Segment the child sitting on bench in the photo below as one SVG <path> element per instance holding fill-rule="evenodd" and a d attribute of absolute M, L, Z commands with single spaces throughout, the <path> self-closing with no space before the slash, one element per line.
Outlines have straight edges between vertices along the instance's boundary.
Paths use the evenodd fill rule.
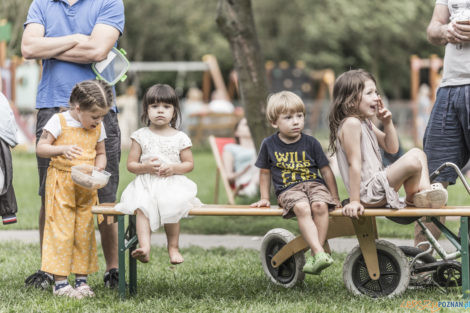
<path fill-rule="evenodd" d="M 405 207 L 405 203 L 400 201 L 397 192 L 403 184 L 406 194 L 406 203 L 411 206 L 430 208 L 439 208 L 445 205 L 447 198 L 447 191 L 438 183 L 430 185 L 426 156 L 422 150 L 413 148 L 392 164 L 384 169 L 382 162 L 379 146 L 389 153 L 396 153 L 399 147 L 398 138 L 392 120 L 392 114 L 383 104 L 376 88 L 376 81 L 371 74 L 363 70 L 351 70 L 340 75 L 335 83 L 333 93 L 333 102 L 329 118 L 330 132 L 330 150 L 337 155 L 337 160 L 341 175 L 350 197 L 350 202 L 343 207 L 343 214 L 352 217 L 357 217 L 363 213 L 365 207 L 382 207 L 388 204 L 391 208 L 400 209 Z M 370 120 L 375 116 L 380 120 L 385 128 L 382 132 Z"/>
<path fill-rule="evenodd" d="M 333 259 L 324 251 L 323 247 L 327 233 L 329 221 L 328 211 L 340 205 L 336 182 L 328 161 L 319 142 L 311 136 L 302 133 L 304 126 L 305 106 L 301 98 L 292 92 L 284 91 L 272 95 L 268 100 L 266 114 L 268 120 L 274 128 L 278 129 L 277 133 L 263 140 L 258 158 L 255 165 L 260 168 L 260 186 L 261 200 L 252 204 L 252 207 L 270 207 L 270 182 L 272 178 L 279 205 L 284 209 L 283 218 L 290 218 L 296 216 L 301 234 L 310 247 L 312 256 L 308 258 L 302 270 L 306 273 L 318 275 L 325 268 L 333 264 Z M 319 177 L 318 170 L 319 170 L 323 178 Z"/>
<path fill-rule="evenodd" d="M 179 251 L 179 235 L 180 229 L 179 220 L 187 215 L 190 209 L 201 206 L 201 202 L 196 198 L 197 190 L 196 184 L 183 175 L 193 170 L 193 158 L 191 150 L 191 141 L 186 134 L 176 129 L 181 115 L 178 98 L 173 88 L 167 85 L 158 84 L 149 88 L 143 99 L 142 122 L 148 126 L 135 131 L 131 136 L 132 141 L 127 162 L 127 169 L 138 176 L 126 187 L 121 197 L 121 202 L 114 208 L 126 214 L 137 214 L 136 228 L 140 247 L 134 251 L 131 256 L 146 264 L 150 259 L 150 241 L 151 231 L 156 231 L 160 226 L 164 226 L 167 238 L 169 258 L 172 264 L 178 264 L 185 261 Z"/>

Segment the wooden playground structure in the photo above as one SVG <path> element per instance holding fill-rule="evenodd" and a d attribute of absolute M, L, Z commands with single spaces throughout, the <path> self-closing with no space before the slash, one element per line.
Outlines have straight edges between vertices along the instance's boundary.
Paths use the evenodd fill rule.
<path fill-rule="evenodd" d="M 410 58 L 410 83 L 411 89 L 410 94 L 412 113 L 413 115 L 412 132 L 413 141 L 415 146 L 423 146 L 418 135 L 418 127 L 417 123 L 418 117 L 418 93 L 420 86 L 420 71 L 424 69 L 429 70 L 428 78 L 430 90 L 430 98 L 431 106 L 433 105 L 436 97 L 436 93 L 440 82 L 440 76 L 439 72 L 443 65 L 443 60 L 433 53 L 429 58 L 425 59 L 420 58 L 416 55 L 412 55 Z"/>
<path fill-rule="evenodd" d="M 312 133 L 319 127 L 322 109 L 329 106 L 328 100 L 332 99 L 333 89 L 335 79 L 335 75 L 333 69 L 317 69 L 319 70 L 308 69 L 303 61 L 297 61 L 292 67 L 287 61 L 282 61 L 277 64 L 272 61 L 267 61 L 265 66 L 267 75 L 268 84 L 270 87 L 270 92 L 277 92 L 283 90 L 289 90 L 299 95 L 305 102 L 310 116 L 308 118 L 308 127 Z"/>
<path fill-rule="evenodd" d="M 177 72 L 176 84 L 175 88 L 179 88 L 183 83 L 182 81 L 188 72 L 202 72 L 203 74 L 202 84 L 203 98 L 206 103 L 210 100 L 210 95 L 213 83 L 215 89 L 220 89 L 229 99 L 229 95 L 216 58 L 212 55 L 208 54 L 202 57 L 202 61 L 190 61 L 168 62 L 155 62 L 151 61 L 141 62 L 130 62 L 129 73 L 148 72 Z"/>
<path fill-rule="evenodd" d="M 321 101 L 331 98 L 335 76 L 331 69 L 315 70 L 308 70 L 304 62 L 298 61 L 292 68 L 285 60 L 277 65 L 269 60 L 266 64 L 267 79 L 272 92 L 283 90 L 290 90 L 314 101 L 311 105 L 311 114 L 309 120 L 312 132 L 316 129 L 319 123 L 322 107 Z M 209 54 L 203 57 L 202 61 L 182 62 L 131 62 L 128 73 L 149 72 L 177 72 L 176 89 L 181 88 L 187 72 L 203 72 L 202 82 L 203 102 L 209 103 L 212 89 L 220 90 L 228 101 L 233 101 L 237 96 L 239 87 L 237 74 L 234 70 L 230 73 L 227 86 L 224 81 L 216 57 Z M 190 117 L 195 120 L 188 130 L 194 143 L 199 144 L 204 143 L 209 135 L 225 137 L 232 135 L 234 126 L 243 115 L 243 109 L 230 113 L 211 113 L 207 112 L 194 114 Z M 282 76 L 277 78 L 272 73 L 282 71 Z"/>
<path fill-rule="evenodd" d="M 239 190 L 233 186 L 229 182 L 228 177 L 222 158 L 224 145 L 228 144 L 235 143 L 235 139 L 231 137 L 217 137 L 210 135 L 208 140 L 210 145 L 211 149 L 216 165 L 216 175 L 214 195 L 214 202 L 215 204 L 219 203 L 219 186 L 221 180 L 225 192 L 227 196 L 227 200 L 230 205 L 235 205 L 235 198 Z"/>
<path fill-rule="evenodd" d="M 215 56 L 209 54 L 202 57 L 202 61 L 158 62 L 130 62 L 129 74 L 134 74 L 142 72 L 176 72 L 177 74 L 175 85 L 176 92 L 182 92 L 185 78 L 189 72 L 202 72 L 202 90 L 204 103 L 208 103 L 211 98 L 211 92 L 213 89 L 218 90 L 224 96 L 226 100 L 232 100 L 234 90 L 229 92 L 224 81 L 222 74 Z M 220 113 L 205 112 L 201 113 L 193 114 L 189 117 L 193 120 L 188 130 L 194 144 L 202 144 L 209 134 L 226 135 L 231 135 L 234 126 L 240 118 L 240 114 L 236 113 Z"/>

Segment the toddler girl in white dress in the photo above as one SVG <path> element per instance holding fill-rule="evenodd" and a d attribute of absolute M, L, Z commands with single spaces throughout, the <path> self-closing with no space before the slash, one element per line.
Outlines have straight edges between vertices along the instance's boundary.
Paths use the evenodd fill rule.
<path fill-rule="evenodd" d="M 150 239 L 151 231 L 156 231 L 160 226 L 164 225 L 167 238 L 169 257 L 172 264 L 178 264 L 185 261 L 179 251 L 178 244 L 180 228 L 179 220 L 187 215 L 190 209 L 201 206 L 201 201 L 196 197 L 197 187 L 195 183 L 183 175 L 193 170 L 193 158 L 191 150 L 192 145 L 188 136 L 175 128 L 180 115 L 178 98 L 173 88 L 167 85 L 158 84 L 153 86 L 146 92 L 143 101 L 142 121 L 149 126 L 136 130 L 131 136 L 132 142 L 127 163 L 127 169 L 138 176 L 126 187 L 121 197 L 121 202 L 114 208 L 126 214 L 137 214 L 137 234 L 140 247 L 134 251 L 131 256 L 146 264 L 150 258 Z"/>

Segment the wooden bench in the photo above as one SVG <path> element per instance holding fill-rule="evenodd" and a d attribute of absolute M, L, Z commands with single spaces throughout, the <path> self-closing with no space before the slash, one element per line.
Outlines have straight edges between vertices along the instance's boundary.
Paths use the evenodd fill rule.
<path fill-rule="evenodd" d="M 464 298 L 469 298 L 470 292 L 469 263 L 468 234 L 468 216 L 470 216 L 470 207 L 456 206 L 449 206 L 441 209 L 413 208 L 407 208 L 400 210 L 395 210 L 383 208 L 366 209 L 363 215 L 358 219 L 353 219 L 343 216 L 340 208 L 330 212 L 330 221 L 327 239 L 338 237 L 356 235 L 370 278 L 377 281 L 380 277 L 380 272 L 375 240 L 378 238 L 375 220 L 375 216 L 400 217 L 411 217 L 428 216 L 446 233 L 452 234 L 450 241 L 461 251 L 462 263 L 462 292 Z M 130 255 L 137 245 L 137 239 L 135 225 L 135 216 L 128 215 L 128 226 L 125 232 L 124 214 L 113 209 L 114 204 L 109 203 L 95 206 L 91 209 L 94 214 L 105 214 L 118 221 L 119 268 L 119 294 L 123 300 L 126 296 L 126 281 L 125 274 L 126 270 L 125 257 L 125 251 L 129 249 L 129 290 L 132 295 L 137 292 L 137 262 Z M 203 207 L 191 210 L 188 215 L 197 216 L 282 216 L 282 209 L 276 207 L 268 208 L 252 208 L 247 205 L 204 205 Z M 299 236 L 286 244 L 272 257 L 271 264 L 273 268 L 277 268 L 287 260 L 299 252 L 309 250 L 308 246 L 303 237 Z M 461 216 L 461 242 L 458 242 L 457 237 L 436 219 L 439 216 Z M 329 247 L 326 242 L 325 249 L 329 251 Z"/>

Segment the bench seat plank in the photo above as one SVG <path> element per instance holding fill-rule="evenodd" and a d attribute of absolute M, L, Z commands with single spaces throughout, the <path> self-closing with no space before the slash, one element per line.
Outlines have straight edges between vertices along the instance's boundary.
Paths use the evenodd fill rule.
<path fill-rule="evenodd" d="M 331 238 L 340 236 L 349 235 L 356 233 L 363 253 L 377 255 L 373 245 L 364 245 L 364 241 L 374 242 L 377 237 L 376 230 L 370 227 L 362 236 L 353 225 L 362 225 L 364 221 L 372 221 L 375 216 L 413 217 L 418 216 L 461 216 L 461 223 L 463 227 L 462 242 L 462 287 L 464 298 L 468 297 L 470 290 L 468 267 L 469 262 L 468 257 L 467 225 L 470 214 L 470 207 L 460 206 L 450 206 L 439 209 L 410 207 L 398 210 L 383 208 L 369 208 L 364 211 L 363 219 L 358 220 L 346 218 L 342 214 L 342 209 L 336 209 L 330 212 L 330 230 L 335 231 Z M 126 280 L 125 275 L 126 271 L 125 252 L 129 249 L 129 291 L 132 295 L 137 291 L 137 261 L 130 256 L 135 248 L 136 236 L 136 216 L 128 216 L 129 229 L 125 230 L 125 214 L 115 210 L 115 203 L 104 203 L 92 207 L 92 213 L 108 215 L 108 220 L 118 221 L 118 236 L 119 282 L 119 294 L 123 300 L 126 296 Z M 248 205 L 239 205 L 213 204 L 190 210 L 189 215 L 224 216 L 278 216 L 282 215 L 283 210 L 275 205 L 269 208 L 253 208 Z M 369 277 L 376 277 L 380 274 L 376 257 L 368 266 Z M 298 243 L 295 247 L 296 251 L 306 250 L 308 246 L 301 236 Z M 284 253 L 277 258 L 282 261 L 293 253 Z M 282 248 L 289 248 L 289 243 Z"/>
<path fill-rule="evenodd" d="M 363 216 L 379 216 L 402 217 L 429 216 L 470 216 L 470 207 L 466 206 L 448 206 L 440 209 L 426 208 L 417 208 L 413 207 L 397 210 L 385 208 L 370 208 L 365 210 Z M 335 209 L 334 211 L 330 212 L 330 216 L 342 216 L 342 209 Z"/>
<path fill-rule="evenodd" d="M 273 206 L 269 208 L 253 208 L 248 205 L 230 205 L 226 204 L 220 205 L 210 204 L 208 205 L 203 205 L 202 207 L 193 209 L 189 212 L 189 215 L 198 216 L 205 216 L 209 215 L 216 216 L 282 216 L 282 209 L 276 206 Z M 462 206 L 449 206 L 440 209 L 424 208 L 414 208 L 414 207 L 398 210 L 383 208 L 370 208 L 365 210 L 363 216 L 381 216 L 402 217 L 425 216 L 470 216 L 470 207 Z M 120 215 L 125 215 L 118 211 L 114 210 L 114 203 L 105 203 L 103 204 L 93 206 L 92 213 L 97 214 Z M 336 209 L 330 212 L 330 216 L 334 216 L 338 217 L 342 216 L 342 209 Z"/>
<path fill-rule="evenodd" d="M 189 215 L 196 216 L 208 216 L 206 215 L 215 216 L 281 216 L 283 211 L 283 210 L 275 206 L 268 208 L 253 208 L 248 205 L 225 205 L 204 205 L 201 207 L 190 210 Z M 96 205 L 92 207 L 92 213 L 96 214 L 119 215 L 124 215 L 123 213 L 118 211 L 114 210 L 114 203 L 105 203 L 100 205 Z"/>

